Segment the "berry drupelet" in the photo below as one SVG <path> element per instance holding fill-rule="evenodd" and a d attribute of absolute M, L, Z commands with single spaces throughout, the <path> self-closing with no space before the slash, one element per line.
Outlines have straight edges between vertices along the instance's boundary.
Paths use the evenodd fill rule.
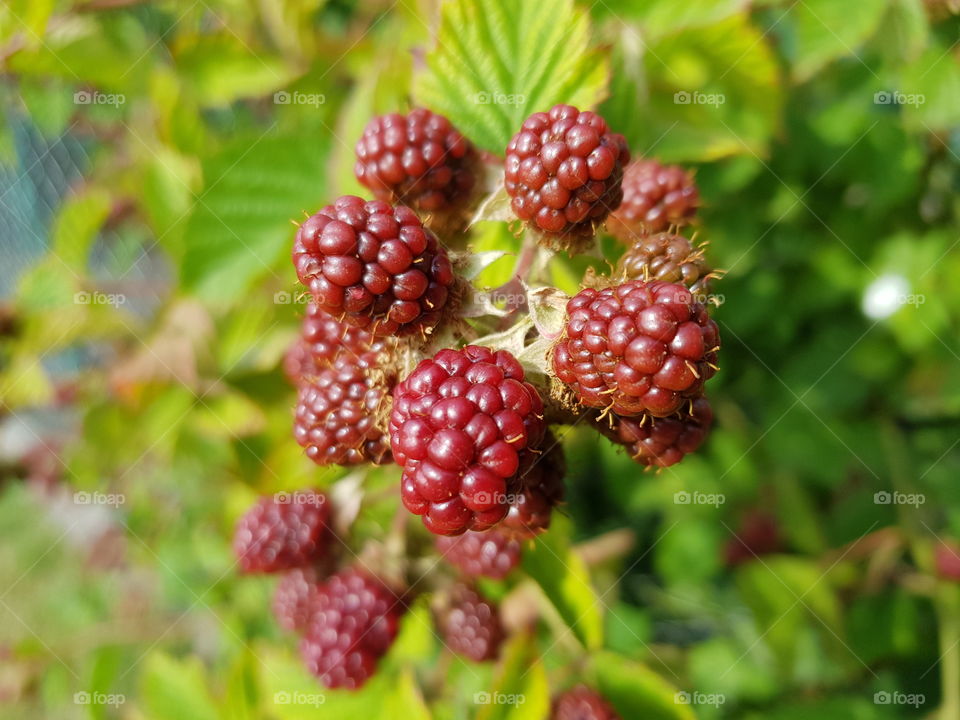
<path fill-rule="evenodd" d="M 248 573 L 270 573 L 310 565 L 328 551 L 330 544 L 330 508 L 326 495 L 313 491 L 298 491 L 263 497 L 241 517 L 235 530 L 233 548 L 241 569 Z"/>
<path fill-rule="evenodd" d="M 699 192 L 691 174 L 677 165 L 663 165 L 655 160 L 640 160 L 628 166 L 623 174 L 622 187 L 623 196 L 621 204 L 612 213 L 607 223 L 607 228 L 615 237 L 628 244 L 634 243 L 639 236 L 664 231 L 671 227 L 682 227 L 690 223 L 696 212 L 699 202 Z"/>
<path fill-rule="evenodd" d="M 620 205 L 622 197 L 621 183 L 624 167 L 629 161 L 629 152 L 623 137 L 610 131 L 604 119 L 595 113 L 566 105 L 556 105 L 547 112 L 537 112 L 526 119 L 507 147 L 505 163 L 505 188 L 511 199 L 511 206 L 515 215 L 538 232 L 541 242 L 550 248 L 579 252 L 592 240 L 596 226 Z"/>
<path fill-rule="evenodd" d="M 686 455 L 694 452 L 700 447 L 707 435 L 713 420 L 713 412 L 705 396 L 692 401 L 692 409 L 689 415 L 683 414 L 660 418 L 641 416 L 637 418 L 623 418 L 614 416 L 612 428 L 608 426 L 606 420 L 599 420 L 598 425 L 600 430 L 614 441 L 625 446 L 634 460 L 642 465 L 650 467 L 669 467 L 681 461 Z"/>
<path fill-rule="evenodd" d="M 509 510 L 509 496 L 519 488 L 519 472 L 527 455 L 539 446 L 545 431 L 542 401 L 536 389 L 524 379 L 524 370 L 510 352 L 469 345 L 461 350 L 446 349 L 419 364 L 407 379 L 396 386 L 390 424 L 391 447 L 396 461 L 404 467 L 400 494 L 407 509 L 423 518 L 424 525 L 434 534 L 455 535 L 468 530 L 487 530 L 501 521 Z"/>
<path fill-rule="evenodd" d="M 304 221 L 297 232 L 292 257 L 300 281 L 307 287 L 318 307 L 352 326 L 365 328 L 377 336 L 425 334 L 436 325 L 447 302 L 454 282 L 454 274 L 446 253 L 433 233 L 425 227 L 413 211 L 404 206 L 394 206 L 382 201 L 366 201 L 356 196 L 344 196 Z"/>
<path fill-rule="evenodd" d="M 633 281 L 601 290 L 586 288 L 567 303 L 567 317 L 563 334 L 553 348 L 552 365 L 560 381 L 568 385 L 578 403 L 586 406 L 604 408 L 625 417 L 643 414 L 664 417 L 685 409 L 689 412 L 690 402 L 701 395 L 705 381 L 715 374 L 719 335 L 717 327 L 702 304 L 696 300 L 688 289 L 679 284 L 639 281 Z"/>

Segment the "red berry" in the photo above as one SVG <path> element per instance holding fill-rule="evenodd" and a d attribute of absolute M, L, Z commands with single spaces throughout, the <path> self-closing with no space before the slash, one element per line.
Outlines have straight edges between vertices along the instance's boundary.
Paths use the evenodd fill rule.
<path fill-rule="evenodd" d="M 956 582 L 960 580 L 960 545 L 953 541 L 942 541 L 936 544 L 935 553 L 935 565 L 938 576 L 944 579 Z"/>
<path fill-rule="evenodd" d="M 449 605 L 438 619 L 438 625 L 446 645 L 455 653 L 477 662 L 492 660 L 497 657 L 504 635 L 503 628 L 495 605 L 484 597 L 475 589 L 465 585 L 456 585 L 452 591 Z"/>
<path fill-rule="evenodd" d="M 686 455 L 694 452 L 699 448 L 709 431 L 713 418 L 712 408 L 706 398 L 701 396 L 692 402 L 692 410 L 689 415 L 681 415 L 659 418 L 644 416 L 637 418 L 614 417 L 612 428 L 607 429 L 605 420 L 598 420 L 600 430 L 616 442 L 626 446 L 633 459 L 642 465 L 654 467 L 669 467 L 681 461 Z"/>
<path fill-rule="evenodd" d="M 319 465 L 335 464 L 351 465 L 369 462 L 380 464 L 390 462 L 388 439 L 380 423 L 383 414 L 382 405 L 387 398 L 388 387 L 374 380 L 363 369 L 355 357 L 345 354 L 338 358 L 332 367 L 317 370 L 316 374 L 299 387 L 294 428 L 295 439 L 306 451 L 307 456 Z"/>
<path fill-rule="evenodd" d="M 431 359 L 423 360 L 407 379 L 396 386 L 390 425 L 391 445 L 395 460 L 404 467 L 401 496 L 407 509 L 422 517 L 427 528 L 436 534 L 455 535 L 470 529 L 485 530 L 500 522 L 508 511 L 509 495 L 518 488 L 521 463 L 541 443 L 545 430 L 542 401 L 536 389 L 524 380 L 524 372 L 518 361 L 506 351 L 468 345 L 461 350 L 442 350 Z"/>
<path fill-rule="evenodd" d="M 512 208 L 517 217 L 539 232 L 546 245 L 559 249 L 578 250 L 593 237 L 595 226 L 603 221 L 622 201 L 621 181 L 624 168 L 629 161 L 629 152 L 623 136 L 611 132 L 602 117 L 590 111 L 582 112 L 570 105 L 555 105 L 548 113 L 540 112 L 531 115 L 507 146 L 505 165 L 505 188 L 511 198 Z"/>
<path fill-rule="evenodd" d="M 458 537 L 438 536 L 436 540 L 437 549 L 445 560 L 458 568 L 469 577 L 483 576 L 499 580 L 507 576 L 511 570 L 519 564 L 521 553 L 520 543 L 516 536 L 497 527 L 485 532 L 468 531 Z"/>
<path fill-rule="evenodd" d="M 320 587 L 319 574 L 315 568 L 311 567 L 291 569 L 283 576 L 275 589 L 272 606 L 275 618 L 280 626 L 288 631 L 301 632 L 306 629 Z"/>
<path fill-rule="evenodd" d="M 552 365 L 559 379 L 570 386 L 578 402 L 589 407 L 604 407 L 621 416 L 633 416 L 645 413 L 658 417 L 671 415 L 701 395 L 705 381 L 715 374 L 719 335 L 717 327 L 702 304 L 681 284 L 632 281 L 602 290 L 586 288 L 568 302 L 564 334 L 553 348 Z"/>
<path fill-rule="evenodd" d="M 249 573 L 259 572 L 268 573 L 310 565 L 328 550 L 331 540 L 329 527 L 330 507 L 325 495 L 311 490 L 263 497 L 238 521 L 233 540 L 233 548 L 241 569 Z"/>
<path fill-rule="evenodd" d="M 728 540 L 725 547 L 726 564 L 733 566 L 753 560 L 757 557 L 777 552 L 781 549 L 781 541 L 778 519 L 771 514 L 761 510 L 751 510 L 743 517 L 736 531 L 736 535 Z"/>
<path fill-rule="evenodd" d="M 472 143 L 453 127 L 448 118 L 417 107 L 406 115 L 394 113 L 376 117 L 369 122 L 356 146 L 355 174 L 359 182 L 371 190 L 377 199 L 406 204 L 419 211 L 433 213 L 459 208 L 467 203 L 476 184 L 479 167 L 479 156 Z"/>
<path fill-rule="evenodd" d="M 333 576 L 318 589 L 309 623 L 300 647 L 301 655 L 308 670 L 328 688 L 346 688 L 353 689 L 361 687 L 375 671 L 380 658 L 386 653 L 396 637 L 400 619 L 405 609 L 402 600 L 380 580 L 365 572 L 355 568 L 348 568 Z"/>
<path fill-rule="evenodd" d="M 336 359 L 344 354 L 356 356 L 364 368 L 371 367 L 375 364 L 379 353 L 388 347 L 388 339 L 375 337 L 365 330 L 342 323 L 311 301 L 301 322 L 299 339 L 289 349 L 284 359 L 283 369 L 290 382 L 296 386 L 315 375 L 318 368 L 332 367 Z"/>
<path fill-rule="evenodd" d="M 642 279 L 683 284 L 702 301 L 709 290 L 709 282 L 714 273 L 704 258 L 702 248 L 694 248 L 689 240 L 683 236 L 666 233 L 657 233 L 652 235 L 638 237 L 630 248 L 619 260 L 617 268 L 617 276 L 625 280 Z"/>
<path fill-rule="evenodd" d="M 513 496 L 508 513 L 503 522 L 502 527 L 510 531 L 518 538 L 530 538 L 548 529 L 553 509 L 563 500 L 565 488 L 563 483 L 566 467 L 562 448 L 550 433 L 542 444 L 543 452 L 529 459 L 525 470 L 521 474 L 522 489 Z"/>
<path fill-rule="evenodd" d="M 354 196 L 344 196 L 306 220 L 298 229 L 292 256 L 299 279 L 307 287 L 318 307 L 353 326 L 365 328 L 377 336 L 400 335 L 428 331 L 438 323 L 455 278 L 449 259 L 435 236 L 410 209 L 404 206 L 394 207 L 383 201 L 366 201 Z"/>
<path fill-rule="evenodd" d="M 550 720 L 621 720 L 620 716 L 605 698 L 594 690 L 581 685 L 563 693 L 554 700 Z"/>
<path fill-rule="evenodd" d="M 633 243 L 638 236 L 664 231 L 672 226 L 681 227 L 689 224 L 696 212 L 699 202 L 699 193 L 691 174 L 677 165 L 662 165 L 654 160 L 640 160 L 628 166 L 623 174 L 622 187 L 623 196 L 622 203 L 610 216 L 607 227 L 611 234 L 626 243 Z"/>

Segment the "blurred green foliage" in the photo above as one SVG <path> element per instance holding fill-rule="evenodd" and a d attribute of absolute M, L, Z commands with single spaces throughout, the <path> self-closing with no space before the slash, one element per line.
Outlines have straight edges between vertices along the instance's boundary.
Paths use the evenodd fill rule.
<path fill-rule="evenodd" d="M 945 0 L 605 0 L 588 7 L 565 0 L 400 0 L 157 1 L 13 0 L 0 6 L 0 257 L 10 272 L 3 317 L 14 318 L 0 339 L 0 420 L 62 459 L 62 484 L 42 493 L 18 480 L 22 467 L 5 460 L 0 509 L 0 697 L 4 718 L 183 718 L 543 718 L 550 694 L 579 678 L 601 687 L 627 718 L 841 718 L 960 717 L 958 587 L 933 577 L 933 550 L 960 532 L 960 203 L 960 23 Z M 232 524 L 257 494 L 312 485 L 328 487 L 345 473 L 312 467 L 289 436 L 293 394 L 277 368 L 302 309 L 288 257 L 292 219 L 358 187 L 353 177 L 353 145 L 371 115 L 422 103 L 447 115 L 483 148 L 498 154 L 524 116 L 557 100 L 597 106 L 635 153 L 694 166 L 704 202 L 699 237 L 720 269 L 722 370 L 710 385 L 718 426 L 702 452 L 659 474 L 647 474 L 595 434 L 576 427 L 567 435 L 568 515 L 526 555 L 522 578 L 488 588 L 495 594 L 530 590 L 546 620 L 510 642 L 496 666 L 474 666 L 444 657 L 423 602 L 410 613 L 381 673 L 359 694 L 320 692 L 270 618 L 271 581 L 236 577 L 229 545 Z M 396 508 L 396 469 L 372 472 L 356 536 L 379 536 Z M 771 515 L 779 537 L 774 553 L 731 565 L 728 554 L 745 543 L 744 517 Z M 628 555 L 592 564 L 581 559 L 582 542 L 623 527 L 638 538 Z M 484 222 L 472 238 L 475 250 L 517 249 L 505 225 Z M 553 260 L 554 282 L 571 292 L 592 260 Z M 121 505 L 76 507 L 74 491 L 120 494 Z M 475 704 L 481 692 L 524 695 L 522 705 Z M 875 493 L 921 494 L 919 505 L 876 502 Z M 492 286 L 509 277 L 508 258 L 482 274 Z M 70 430 L 61 444 L 48 435 L 49 411 Z M 675 493 L 719 496 L 720 504 L 683 503 Z M 897 692 L 923 701 L 897 705 Z"/>

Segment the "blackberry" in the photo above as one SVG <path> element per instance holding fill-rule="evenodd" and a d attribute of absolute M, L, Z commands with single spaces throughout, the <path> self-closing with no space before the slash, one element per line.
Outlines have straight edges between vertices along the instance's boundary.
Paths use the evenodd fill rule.
<path fill-rule="evenodd" d="M 536 389 L 524 380 L 524 370 L 509 352 L 470 345 L 461 350 L 446 349 L 421 362 L 408 378 L 396 386 L 390 424 L 391 446 L 395 460 L 404 467 L 401 484 L 402 500 L 409 511 L 422 516 L 425 526 L 434 534 L 455 535 L 468 530 L 486 530 L 501 521 L 509 510 L 509 496 L 519 488 L 519 472 L 528 454 L 541 443 L 545 430 L 542 401 Z"/>
<path fill-rule="evenodd" d="M 351 465 L 369 462 L 381 464 L 391 461 L 387 436 L 380 420 L 384 417 L 383 405 L 388 399 L 388 387 L 376 381 L 364 369 L 358 358 L 345 354 L 338 358 L 331 367 L 317 370 L 315 374 L 299 386 L 294 427 L 295 440 L 306 449 L 307 456 L 319 465 Z"/>
<path fill-rule="evenodd" d="M 694 248 L 689 240 L 682 236 L 665 232 L 639 237 L 619 261 L 617 267 L 617 276 L 624 280 L 638 279 L 683 284 L 702 301 L 709 292 L 710 279 L 714 276 L 712 270 L 705 260 L 702 248 Z"/>
<path fill-rule="evenodd" d="M 405 115 L 394 113 L 372 118 L 356 146 L 355 174 L 359 182 L 371 190 L 377 199 L 393 203 L 403 203 L 421 212 L 434 213 L 460 209 L 467 204 L 476 185 L 480 164 L 479 155 L 471 142 L 452 126 L 448 118 L 418 107 Z"/>
<path fill-rule="evenodd" d="M 300 646 L 301 655 L 308 670 L 328 688 L 346 688 L 353 689 L 361 687 L 375 671 L 380 658 L 387 652 L 396 637 L 400 620 L 405 609 L 402 600 L 380 580 L 364 571 L 354 568 L 347 568 L 333 576 L 318 588 L 309 623 Z"/>
<path fill-rule="evenodd" d="M 392 206 L 382 201 L 366 201 L 354 196 L 343 196 L 305 221 L 297 232 L 292 257 L 300 281 L 306 285 L 319 308 L 339 318 L 348 325 L 364 328 L 379 336 L 426 333 L 436 325 L 448 300 L 454 277 L 448 256 L 433 233 L 423 225 L 413 211 L 404 206 Z"/>
<path fill-rule="evenodd" d="M 354 356 L 365 370 L 376 365 L 379 354 L 389 347 L 389 339 L 375 337 L 365 330 L 340 322 L 311 301 L 301 322 L 299 337 L 284 356 L 283 369 L 289 381 L 295 386 L 317 374 L 319 368 L 332 367 L 336 359 L 345 354 Z"/>
<path fill-rule="evenodd" d="M 551 248 L 579 252 L 592 240 L 596 228 L 621 202 L 623 169 L 629 161 L 629 152 L 623 136 L 611 132 L 603 118 L 590 111 L 582 112 L 570 105 L 555 105 L 548 113 L 537 112 L 525 120 L 521 130 L 511 140 L 506 150 L 505 171 L 505 188 L 511 199 L 511 205 L 515 215 L 538 232 L 542 243 Z"/>
<path fill-rule="evenodd" d="M 270 573 L 309 565 L 328 551 L 331 539 L 331 531 L 329 527 L 330 507 L 325 494 L 310 490 L 263 497 L 239 519 L 234 535 L 233 548 L 241 569 L 248 573 Z"/>
<path fill-rule="evenodd" d="M 520 542 L 515 535 L 497 527 L 485 532 L 468 531 L 459 536 L 437 536 L 436 546 L 442 557 L 470 577 L 483 576 L 499 580 L 507 576 L 511 570 L 519 564 L 521 556 Z"/>
<path fill-rule="evenodd" d="M 603 420 L 599 421 L 600 430 L 616 442 L 625 446 L 635 461 L 648 467 L 669 467 L 679 462 L 688 454 L 695 452 L 705 439 L 713 420 L 713 412 L 705 396 L 693 400 L 691 414 L 657 418 L 642 416 L 635 418 L 614 417 L 612 428 L 607 429 Z"/>
<path fill-rule="evenodd" d="M 664 231 L 671 227 L 682 227 L 690 223 L 694 216 L 699 203 L 699 193 L 691 174 L 677 165 L 663 165 L 655 160 L 640 160 L 627 167 L 623 174 L 622 187 L 622 202 L 612 213 L 607 223 L 607 229 L 621 241 L 631 244 L 641 235 Z"/>
<path fill-rule="evenodd" d="M 778 552 L 781 548 L 781 539 L 778 520 L 771 514 L 757 508 L 746 513 L 741 519 L 735 536 L 727 541 L 724 549 L 725 559 L 728 565 L 733 566 L 753 560 L 757 557 Z"/>
<path fill-rule="evenodd" d="M 943 579 L 955 582 L 960 581 L 960 545 L 954 541 L 950 540 L 938 542 L 935 549 L 935 567 L 938 576 Z"/>
<path fill-rule="evenodd" d="M 291 569 L 281 578 L 274 592 L 272 607 L 274 615 L 279 625 L 286 630 L 294 632 L 303 632 L 307 627 L 320 586 L 319 574 L 314 567 Z"/>
<path fill-rule="evenodd" d="M 481 662 L 496 659 L 504 636 L 504 631 L 495 605 L 484 597 L 474 588 L 464 585 L 458 585 L 452 590 L 449 605 L 438 618 L 438 625 L 445 643 L 453 652 L 476 662 Z"/>
<path fill-rule="evenodd" d="M 559 695 L 553 702 L 550 720 L 621 720 L 620 716 L 605 698 L 595 691 L 585 686 L 580 685 Z"/>
<path fill-rule="evenodd" d="M 705 381 L 715 374 L 719 335 L 717 327 L 702 304 L 696 300 L 688 289 L 679 284 L 639 281 L 630 282 L 601 290 L 585 288 L 568 302 L 564 333 L 552 350 L 552 364 L 558 378 L 569 386 L 580 405 L 601 407 L 625 417 L 646 413 L 658 417 L 670 416 L 701 395 Z"/>
<path fill-rule="evenodd" d="M 552 511 L 563 500 L 565 490 L 563 481 L 566 471 L 566 466 L 562 449 L 552 435 L 549 433 L 543 444 L 544 451 L 540 455 L 529 457 L 526 470 L 521 472 L 522 489 L 514 495 L 507 515 L 501 526 L 519 538 L 531 538 L 549 528 Z"/>

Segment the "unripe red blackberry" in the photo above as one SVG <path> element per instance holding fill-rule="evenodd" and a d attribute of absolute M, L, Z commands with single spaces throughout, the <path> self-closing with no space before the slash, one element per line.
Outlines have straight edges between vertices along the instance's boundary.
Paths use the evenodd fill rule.
<path fill-rule="evenodd" d="M 562 448 L 550 433 L 542 444 L 543 453 L 528 458 L 527 468 L 521 472 L 522 489 L 517 492 L 511 500 L 509 511 L 502 524 L 503 528 L 509 531 L 519 538 L 528 538 L 533 537 L 549 528 L 552 511 L 563 500 L 565 489 L 563 481 L 566 473 L 566 465 Z"/>
<path fill-rule="evenodd" d="M 938 576 L 943 579 L 955 582 L 960 581 L 960 544 L 954 541 L 949 540 L 938 542 L 935 548 L 935 568 Z"/>
<path fill-rule="evenodd" d="M 379 336 L 424 333 L 436 325 L 447 302 L 454 277 L 449 259 L 435 236 L 409 208 L 378 201 L 366 201 L 354 196 L 343 196 L 305 221 L 297 232 L 292 257 L 300 281 L 306 285 L 319 308 L 356 327 L 362 327 Z"/>
<path fill-rule="evenodd" d="M 733 566 L 753 560 L 761 556 L 777 552 L 781 549 L 782 545 L 778 519 L 771 513 L 758 509 L 754 509 L 747 512 L 741 519 L 734 536 L 727 541 L 724 550 L 725 559 L 728 565 Z"/>
<path fill-rule="evenodd" d="M 597 692 L 585 686 L 580 685 L 559 695 L 553 702 L 550 720 L 621 720 L 621 717 L 605 698 Z"/>
<path fill-rule="evenodd" d="M 567 303 L 567 317 L 563 334 L 553 348 L 552 365 L 559 379 L 570 387 L 577 401 L 585 406 L 607 408 L 616 414 L 627 417 L 645 413 L 658 417 L 668 416 L 684 408 L 689 412 L 689 403 L 701 395 L 705 381 L 715 374 L 719 335 L 717 327 L 702 304 L 681 284 L 632 281 L 602 290 L 586 288 Z"/>
<path fill-rule="evenodd" d="M 466 585 L 456 585 L 452 591 L 449 604 L 438 618 L 438 625 L 443 637 L 444 642 L 453 652 L 476 662 L 481 662 L 495 659 L 505 635 L 496 606 L 473 588 Z"/>
<path fill-rule="evenodd" d="M 253 573 L 257 572 L 270 573 L 310 565 L 328 550 L 331 538 L 329 525 L 330 511 L 328 500 L 324 494 L 310 490 L 263 497 L 239 519 L 234 535 L 233 548 L 239 565 L 244 572 Z"/>
<path fill-rule="evenodd" d="M 655 418 L 643 415 L 635 418 L 625 418 L 614 416 L 612 429 L 604 420 L 599 421 L 600 430 L 617 443 L 624 445 L 634 460 L 640 464 L 650 467 L 669 467 L 679 462 L 688 454 L 695 452 L 706 438 L 713 420 L 713 412 L 705 396 L 692 401 L 692 409 L 689 415 L 685 414 L 660 418 Z"/>
<path fill-rule="evenodd" d="M 539 446 L 545 431 L 542 401 L 536 389 L 524 380 L 524 370 L 510 352 L 469 345 L 461 350 L 446 349 L 421 362 L 408 378 L 396 386 L 390 424 L 391 445 L 395 460 L 404 467 L 401 498 L 409 511 L 422 516 L 425 526 L 434 534 L 455 535 L 471 529 L 484 531 L 501 521 L 507 513 L 509 497 L 519 486 L 518 474 L 528 453 Z"/>
<path fill-rule="evenodd" d="M 590 111 L 582 112 L 570 105 L 555 105 L 548 113 L 537 112 L 525 120 L 521 130 L 511 140 L 506 150 L 505 171 L 505 188 L 511 199 L 511 206 L 516 216 L 538 231 L 542 242 L 552 248 L 578 252 L 593 238 L 595 227 L 620 205 L 622 197 L 621 182 L 624 168 L 629 161 L 629 152 L 623 136 L 611 132 L 603 118 Z"/>
<path fill-rule="evenodd" d="M 620 259 L 617 266 L 617 277 L 627 280 L 639 279 L 682 284 L 690 289 L 693 294 L 703 301 L 705 295 L 709 293 L 709 283 L 714 274 L 704 257 L 702 248 L 694 248 L 689 240 L 682 236 L 664 232 L 638 237 L 634 243 Z"/>
<path fill-rule="evenodd" d="M 466 205 L 476 184 L 479 170 L 479 155 L 471 142 L 452 126 L 448 118 L 418 107 L 405 115 L 394 113 L 372 118 L 356 146 L 355 174 L 359 182 L 371 190 L 377 199 L 408 205 L 424 214 L 458 209 Z"/>
<path fill-rule="evenodd" d="M 362 358 L 343 353 L 330 367 L 316 370 L 315 375 L 304 380 L 299 388 L 294 426 L 294 437 L 306 451 L 307 456 L 319 465 L 335 464 L 351 465 L 369 462 L 380 464 L 390 462 L 390 451 L 385 429 L 385 414 L 384 405 L 388 400 L 389 386 L 375 379 L 362 365 Z"/>
<path fill-rule="evenodd" d="M 396 637 L 400 619 L 405 609 L 402 600 L 380 580 L 366 572 L 355 568 L 349 568 L 334 575 L 318 589 L 309 623 L 300 646 L 301 655 L 308 670 L 328 688 L 360 688 L 375 671 L 380 658 L 387 652 Z"/>
<path fill-rule="evenodd" d="M 319 574 L 314 567 L 292 569 L 285 574 L 278 583 L 273 596 L 272 609 L 277 622 L 283 629 L 294 632 L 302 632 L 307 627 L 320 586 Z"/>
<path fill-rule="evenodd" d="M 442 557 L 470 577 L 483 576 L 499 580 L 507 576 L 511 570 L 519 564 L 521 556 L 520 542 L 514 534 L 497 527 L 485 532 L 468 531 L 459 536 L 437 536 L 436 546 Z"/>
<path fill-rule="evenodd" d="M 677 165 L 663 165 L 655 160 L 640 160 L 628 166 L 624 171 L 622 183 L 623 201 L 612 213 L 607 223 L 607 229 L 621 241 L 631 244 L 641 235 L 664 231 L 671 227 L 683 227 L 691 222 L 699 204 L 699 193 L 691 174 Z"/>
<path fill-rule="evenodd" d="M 375 337 L 366 330 L 342 323 L 311 301 L 301 322 L 299 338 L 290 348 L 284 358 L 283 365 L 284 373 L 293 385 L 298 386 L 305 380 L 310 380 L 322 368 L 332 367 L 336 359 L 342 355 L 354 356 L 365 371 L 375 366 L 380 355 L 389 345 L 389 339 Z"/>

